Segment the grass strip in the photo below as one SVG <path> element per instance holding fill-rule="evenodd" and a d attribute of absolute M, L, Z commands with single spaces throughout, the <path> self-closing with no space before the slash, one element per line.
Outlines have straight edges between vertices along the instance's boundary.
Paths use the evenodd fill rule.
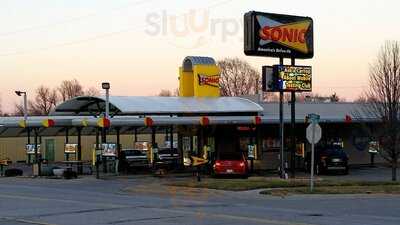
<path fill-rule="evenodd" d="M 293 180 L 271 179 L 261 179 L 263 178 L 255 179 L 214 179 L 210 178 L 208 179 L 204 179 L 200 182 L 194 181 L 193 180 L 187 181 L 177 181 L 168 183 L 165 185 L 183 187 L 198 188 L 202 188 L 222 190 L 235 191 L 240 191 L 258 189 L 290 188 L 303 188 L 307 189 L 309 182 L 308 180 Z M 315 184 L 316 188 L 335 187 L 351 187 L 380 186 L 400 186 L 400 182 L 390 182 L 368 181 L 345 181 L 323 180 L 318 180 Z"/>
<path fill-rule="evenodd" d="M 377 185 L 373 186 L 324 186 L 316 187 L 313 192 L 310 192 L 310 189 L 307 187 L 281 188 L 277 189 L 268 189 L 260 192 L 260 194 L 270 195 L 275 196 L 284 196 L 292 194 L 400 194 L 400 185 Z"/>

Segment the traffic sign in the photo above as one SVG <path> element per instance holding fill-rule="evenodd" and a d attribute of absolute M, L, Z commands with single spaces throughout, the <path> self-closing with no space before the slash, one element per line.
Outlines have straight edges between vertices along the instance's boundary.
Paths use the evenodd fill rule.
<path fill-rule="evenodd" d="M 312 123 L 307 127 L 306 132 L 306 137 L 309 142 L 311 145 L 311 165 L 310 184 L 310 191 L 312 192 L 314 188 L 314 157 L 315 159 L 314 145 L 321 139 L 322 131 L 322 130 L 317 121 L 318 118 L 311 116 Z"/>
<path fill-rule="evenodd" d="M 309 125 L 306 130 L 306 137 L 310 144 L 315 144 L 319 142 L 321 138 L 322 134 L 322 130 L 318 123 L 313 124 L 313 123 Z M 313 136 L 313 126 L 314 128 L 314 139 Z"/>
<path fill-rule="evenodd" d="M 248 145 L 248 159 L 254 159 L 255 157 L 255 151 L 256 145 Z"/>
<path fill-rule="evenodd" d="M 308 114 L 306 117 L 306 121 L 308 121 L 312 123 L 318 123 L 320 119 L 320 115 L 312 113 L 313 114 Z"/>

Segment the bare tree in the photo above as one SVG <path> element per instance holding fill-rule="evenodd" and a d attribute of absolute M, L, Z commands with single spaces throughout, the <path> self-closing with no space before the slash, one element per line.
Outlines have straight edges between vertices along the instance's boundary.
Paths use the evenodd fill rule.
<path fill-rule="evenodd" d="M 380 119 L 381 121 L 379 129 L 375 129 L 369 133 L 377 140 L 379 141 L 380 153 L 383 158 L 389 162 L 392 168 L 392 179 L 394 182 L 397 178 L 397 166 L 400 153 L 400 84 L 400 43 L 396 41 L 387 41 L 381 49 L 379 54 L 375 63 L 370 66 L 369 79 L 369 88 L 365 93 L 361 100 L 367 103 L 361 107 L 361 111 L 369 116 Z"/>
<path fill-rule="evenodd" d="M 158 92 L 157 96 L 166 97 L 170 97 L 179 96 L 179 90 L 180 89 L 176 88 L 172 90 L 165 89 L 161 89 L 159 93 Z"/>
<path fill-rule="evenodd" d="M 302 92 L 300 93 L 296 93 L 296 102 L 319 102 L 317 103 L 326 102 L 331 102 L 329 103 L 335 102 L 339 102 L 344 101 L 343 98 L 339 97 L 335 92 L 331 95 L 327 95 L 327 96 L 316 93 L 308 92 Z M 269 102 L 279 102 L 279 93 L 275 92 L 267 92 L 265 93 L 264 94 L 264 101 Z M 284 95 L 284 102 L 290 102 L 291 100 L 291 95 L 289 92 L 285 92 Z"/>
<path fill-rule="evenodd" d="M 100 96 L 100 91 L 93 87 L 87 88 L 85 91 L 83 87 L 76 79 L 73 80 L 66 80 L 62 81 L 59 87 L 55 89 L 52 89 L 48 87 L 42 86 L 36 89 L 35 96 L 33 100 L 32 99 L 28 101 L 28 113 L 31 115 L 45 115 L 49 114 L 54 107 L 61 101 L 65 101 L 72 98 L 83 95 L 94 96 Z M 22 103 L 16 103 L 14 107 L 14 111 L 13 115 L 22 116 L 24 111 Z"/>
<path fill-rule="evenodd" d="M 221 70 L 220 84 L 221 94 L 223 96 L 229 96 L 252 95 L 257 94 L 261 87 L 260 73 L 249 64 L 247 62 L 237 58 L 227 58 L 216 62 Z"/>
<path fill-rule="evenodd" d="M 353 101 L 353 102 L 358 103 L 366 104 L 370 102 L 374 101 L 374 99 L 369 99 L 372 97 L 370 96 L 366 96 L 366 94 L 364 93 L 362 94 L 358 97 L 358 98 Z"/>
<path fill-rule="evenodd" d="M 87 89 L 86 90 L 84 93 L 84 95 L 89 96 L 100 96 L 100 92 L 97 88 L 91 87 Z"/>
<path fill-rule="evenodd" d="M 334 93 L 330 95 L 323 95 L 316 93 L 302 93 L 297 95 L 297 100 L 301 102 L 328 102 L 333 103 L 337 102 L 344 101 L 343 99 L 339 97 L 336 93 Z"/>
<path fill-rule="evenodd" d="M 34 100 L 29 100 L 29 113 L 32 115 L 48 115 L 56 105 L 58 101 L 57 102 L 58 99 L 56 90 L 43 86 L 43 85 L 36 89 L 36 94 Z"/>
<path fill-rule="evenodd" d="M 0 94 L 0 115 L 3 115 L 2 104 L 2 99 Z"/>
<path fill-rule="evenodd" d="M 24 107 L 22 103 L 15 103 L 14 106 L 14 112 L 12 114 L 15 116 L 23 116 L 24 114 Z"/>
<path fill-rule="evenodd" d="M 59 87 L 58 86 L 58 91 L 60 95 L 62 101 L 65 101 L 72 98 L 79 96 L 84 95 L 84 91 L 83 87 L 79 82 L 78 80 L 74 79 L 72 80 L 66 80 L 62 81 Z"/>
<path fill-rule="evenodd" d="M 171 91 L 166 89 L 162 89 L 159 93 L 158 96 L 166 97 L 170 97 L 173 96 L 172 92 Z"/>
<path fill-rule="evenodd" d="M 175 88 L 174 91 L 173 96 L 179 96 L 179 88 Z"/>

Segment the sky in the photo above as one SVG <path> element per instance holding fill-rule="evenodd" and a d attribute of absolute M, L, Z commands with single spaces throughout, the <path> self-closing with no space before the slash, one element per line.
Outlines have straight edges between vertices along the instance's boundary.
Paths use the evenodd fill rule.
<path fill-rule="evenodd" d="M 3 111 L 12 112 L 14 104 L 22 100 L 14 94 L 15 89 L 26 91 L 31 98 L 36 88 L 41 85 L 56 87 L 63 80 L 77 79 L 86 87 L 101 87 L 101 82 L 107 81 L 111 82 L 111 95 L 155 95 L 162 89 L 174 89 L 178 87 L 178 69 L 184 57 L 190 55 L 211 56 L 217 60 L 227 57 L 238 57 L 247 61 L 261 72 L 261 65 L 272 65 L 278 63 L 278 59 L 261 57 L 245 56 L 243 52 L 243 14 L 251 10 L 313 17 L 314 23 L 314 58 L 295 62 L 300 65 L 311 65 L 313 69 L 313 92 L 326 95 L 336 93 L 341 97 L 350 100 L 357 98 L 368 86 L 368 73 L 370 65 L 374 62 L 381 46 L 387 40 L 400 40 L 400 31 L 398 27 L 400 19 L 400 2 L 395 0 L 337 0 L 333 1 L 297 0 L 284 0 L 280 1 L 262 0 L 245 1 L 239 0 L 204 0 L 200 1 L 184 0 L 169 1 L 155 0 L 45 0 L 37 1 L 15 0 L 0 0 L 0 75 L 2 79 L 0 83 L 0 93 Z"/>

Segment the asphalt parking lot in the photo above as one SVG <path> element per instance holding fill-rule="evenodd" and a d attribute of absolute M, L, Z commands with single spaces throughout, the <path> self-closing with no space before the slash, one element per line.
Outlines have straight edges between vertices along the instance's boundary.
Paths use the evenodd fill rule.
<path fill-rule="evenodd" d="M 78 224 L 189 224 L 276 224 L 280 225 L 309 224 L 333 225 L 338 224 L 358 224 L 362 225 L 375 224 L 400 224 L 400 196 L 392 195 L 344 195 L 322 196 L 324 195 L 278 197 L 259 195 L 257 191 L 234 192 L 200 189 L 170 187 L 161 185 L 172 178 L 159 178 L 148 176 L 135 176 L 97 180 L 92 175 L 73 180 L 34 178 L 0 178 L 0 224 L 14 225 L 35 224 L 57 225 Z M 386 169 L 376 168 L 376 179 L 380 173 Z M 360 170 L 353 175 L 359 173 L 362 178 L 365 170 Z M 125 192 L 126 188 L 133 188 L 134 192 Z M 348 176 L 340 176 L 341 179 Z"/>
<path fill-rule="evenodd" d="M 352 167 L 348 175 L 343 175 L 332 173 L 333 174 L 323 175 L 320 177 L 327 179 L 353 180 L 368 181 L 390 181 L 391 179 L 391 168 L 390 168 L 386 166 L 379 165 L 374 167 L 366 166 L 360 166 Z M 399 181 L 400 179 L 400 175 L 398 174 L 397 175 Z"/>

